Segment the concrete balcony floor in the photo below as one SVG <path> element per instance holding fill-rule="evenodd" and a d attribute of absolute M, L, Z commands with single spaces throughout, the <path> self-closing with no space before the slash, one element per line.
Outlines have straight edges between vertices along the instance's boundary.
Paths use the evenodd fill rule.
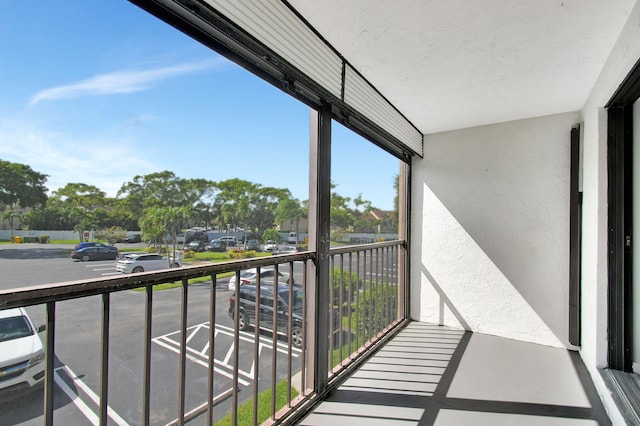
<path fill-rule="evenodd" d="M 574 352 L 477 333 L 472 333 L 413 321 L 392 339 L 299 423 L 303 425 L 427 425 L 448 426 L 453 425 L 530 426 L 590 426 L 611 424 L 599 399 L 589 376 L 578 354 Z"/>

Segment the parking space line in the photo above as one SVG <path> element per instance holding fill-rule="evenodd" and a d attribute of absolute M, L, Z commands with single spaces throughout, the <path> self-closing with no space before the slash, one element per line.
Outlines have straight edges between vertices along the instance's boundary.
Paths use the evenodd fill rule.
<path fill-rule="evenodd" d="M 85 268 L 91 268 L 110 267 L 110 269 L 115 268 L 115 263 L 93 263 L 89 262 L 84 264 Z"/>
<path fill-rule="evenodd" d="M 177 354 L 181 353 L 180 352 L 179 348 L 172 345 L 164 342 L 160 338 L 152 339 L 155 343 L 172 351 Z M 187 353 L 186 358 L 198 364 L 208 368 L 208 363 L 202 360 Z M 233 379 L 233 375 L 219 368 L 214 366 L 214 371 L 230 379 Z M 249 386 L 249 382 L 241 378 L 238 378 L 239 383 L 245 386 Z M 246 376 L 249 374 L 241 371 L 240 373 Z M 220 363 L 220 362 L 214 359 L 214 363 Z M 192 348 L 187 348 L 188 352 Z"/>
<path fill-rule="evenodd" d="M 98 417 L 80 398 L 62 379 L 59 375 L 56 370 L 54 373 L 54 380 L 57 386 L 68 396 L 71 401 L 88 420 L 94 425 L 98 425 L 99 421 Z"/>
<path fill-rule="evenodd" d="M 72 380 L 74 385 L 81 389 L 95 404 L 99 406 L 100 402 L 99 396 L 89 388 L 68 366 L 65 365 L 54 370 L 54 380 L 56 383 L 67 395 L 87 418 L 95 425 L 99 424 L 99 418 L 80 398 L 78 394 L 71 389 L 69 387 L 64 381 L 58 373 L 58 370 L 64 370 L 68 377 Z M 107 415 L 117 424 L 121 426 L 129 426 L 127 422 L 121 417 L 109 406 L 107 406 Z"/>
<path fill-rule="evenodd" d="M 202 330 L 202 325 L 196 326 L 189 336 L 187 336 L 186 341 L 186 343 L 189 343 L 192 338 L 196 335 L 201 328 Z"/>
<path fill-rule="evenodd" d="M 241 331 L 240 334 L 240 339 L 249 342 L 254 342 L 254 334 L 252 333 Z M 226 335 L 233 337 L 234 329 L 220 325 L 216 325 L 216 327 L 219 327 L 221 332 Z M 277 342 L 277 351 L 286 354 L 288 353 L 288 344 Z M 260 337 L 261 344 L 264 344 L 266 348 L 272 349 L 272 340 L 261 336 Z M 301 349 L 292 346 L 292 356 L 297 357 L 302 353 Z M 282 333 L 278 333 L 278 335 L 283 335 Z"/>
<path fill-rule="evenodd" d="M 223 361 L 223 364 L 228 365 L 232 355 L 233 354 L 235 350 L 235 346 L 233 345 L 231 345 Z"/>
<path fill-rule="evenodd" d="M 200 355 L 205 356 L 209 348 L 209 341 L 207 341 L 207 342 L 202 350 L 201 352 L 200 350 Z M 217 337 L 218 333 L 218 330 L 215 330 L 214 334 L 214 338 Z M 208 327 L 207 328 L 208 330 Z"/>
<path fill-rule="evenodd" d="M 222 361 L 214 358 L 214 371 L 230 379 L 234 378 L 230 371 L 234 371 L 234 366 L 229 363 L 236 348 L 232 342 Z M 170 350 L 176 354 L 180 354 L 180 341 L 172 336 L 180 335 L 180 331 L 175 331 L 152 339 L 156 344 Z M 187 351 L 186 358 L 204 367 L 208 367 L 208 360 L 207 353 L 209 349 L 209 343 L 207 339 L 202 350 L 197 349 L 190 346 L 185 347 Z M 204 322 L 187 328 L 189 334 L 187 338 L 187 343 L 191 341 L 201 330 L 209 330 L 210 326 L 208 322 Z M 252 380 L 256 363 L 254 359 L 249 372 L 239 369 L 237 374 L 249 380 L 249 381 L 239 377 L 239 383 L 247 387 Z M 260 336 L 258 342 L 258 356 L 261 357 L 263 348 L 267 348 L 273 351 L 273 340 Z M 217 324 L 215 328 L 214 338 L 220 334 L 232 338 L 234 337 L 234 329 L 221 325 Z M 250 343 L 254 343 L 254 334 L 240 331 L 238 338 L 242 341 Z M 288 354 L 288 345 L 279 341 L 276 345 L 276 350 L 284 354 Z M 299 357 L 302 351 L 298 348 L 292 347 L 291 357 Z M 218 368 L 219 366 L 225 369 Z"/>
<path fill-rule="evenodd" d="M 251 369 L 249 373 L 253 378 L 256 363 L 254 359 L 254 363 L 253 361 Z M 258 359 L 260 358 L 262 350 L 264 346 L 262 343 L 260 343 L 258 349 Z"/>

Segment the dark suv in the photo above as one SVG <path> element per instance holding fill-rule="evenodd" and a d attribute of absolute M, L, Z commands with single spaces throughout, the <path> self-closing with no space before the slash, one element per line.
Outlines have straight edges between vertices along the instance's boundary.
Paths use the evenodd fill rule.
<path fill-rule="evenodd" d="M 185 239 L 184 244 L 186 245 L 190 243 L 192 241 L 201 241 L 205 243 L 209 242 L 209 238 L 207 234 L 204 232 L 198 231 L 192 232 L 188 231 L 185 235 Z"/>
<path fill-rule="evenodd" d="M 278 295 L 276 308 L 277 334 L 286 335 L 288 328 L 289 313 L 291 313 L 291 327 L 290 336 L 292 344 L 296 347 L 301 347 L 303 342 L 302 327 L 303 320 L 302 311 L 304 300 L 303 292 L 299 288 L 293 287 L 292 302 L 292 308 L 289 310 L 289 285 L 278 285 L 277 290 Z M 256 310 L 256 285 L 245 285 L 240 287 L 239 322 L 239 330 L 245 330 L 255 324 Z M 260 298 L 259 309 L 260 327 L 272 332 L 273 330 L 274 287 L 269 285 L 261 285 L 260 290 Z M 230 297 L 229 316 L 234 319 L 236 292 Z"/>

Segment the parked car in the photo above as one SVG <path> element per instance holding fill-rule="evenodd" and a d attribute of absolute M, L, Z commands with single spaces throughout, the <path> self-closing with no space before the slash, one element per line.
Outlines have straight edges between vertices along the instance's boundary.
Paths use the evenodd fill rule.
<path fill-rule="evenodd" d="M 271 240 L 267 240 L 265 244 L 265 251 L 272 251 L 276 249 L 277 249 L 278 245 L 275 241 Z"/>
<path fill-rule="evenodd" d="M 113 246 L 97 242 L 81 242 L 77 244 L 76 244 L 74 248 L 74 250 L 78 250 L 87 247 L 103 247 L 116 248 Z"/>
<path fill-rule="evenodd" d="M 228 246 L 236 246 L 237 244 L 237 238 L 234 236 L 222 236 L 224 237 L 220 237 L 219 240 L 224 243 Z"/>
<path fill-rule="evenodd" d="M 226 244 L 222 242 L 218 239 L 210 241 L 207 245 L 206 248 L 207 251 L 216 252 L 223 252 L 227 250 L 227 248 Z"/>
<path fill-rule="evenodd" d="M 134 273 L 157 270 L 172 268 L 176 268 L 182 266 L 182 261 L 178 258 L 173 258 L 169 259 L 157 253 L 127 253 L 120 258 L 116 263 L 116 270 L 123 273 Z"/>
<path fill-rule="evenodd" d="M 184 243 L 187 244 L 194 240 L 199 241 L 206 243 L 210 240 L 208 236 L 205 232 L 199 231 L 195 231 L 189 232 L 188 230 L 185 236 Z"/>
<path fill-rule="evenodd" d="M 133 235 L 128 235 L 128 236 L 124 238 L 123 242 L 126 243 L 140 243 L 141 241 L 141 234 L 131 234 Z"/>
<path fill-rule="evenodd" d="M 259 251 L 260 249 L 260 243 L 255 239 L 250 239 L 249 241 L 248 239 L 245 245 L 245 250 L 252 250 Z"/>
<path fill-rule="evenodd" d="M 240 272 L 240 285 L 256 284 L 257 276 L 257 268 L 251 268 Z M 275 268 L 265 267 L 260 269 L 260 275 L 261 283 L 274 285 Z M 289 280 L 289 273 L 278 271 L 278 282 L 286 284 Z M 237 278 L 235 273 L 229 280 L 228 289 L 231 290 L 236 290 Z"/>
<path fill-rule="evenodd" d="M 299 251 L 297 247 L 296 246 L 286 245 L 281 245 L 272 251 L 273 256 L 274 255 L 281 254 L 288 254 L 295 253 Z"/>
<path fill-rule="evenodd" d="M 207 250 L 207 245 L 204 241 L 193 240 L 184 246 L 184 251 L 186 251 L 203 252 Z"/>
<path fill-rule="evenodd" d="M 289 318 L 291 314 L 291 323 L 290 338 L 293 345 L 298 348 L 302 346 L 303 340 L 302 323 L 303 325 L 302 311 L 304 300 L 303 292 L 299 289 L 294 287 L 292 297 L 293 302 L 290 309 L 289 304 L 289 286 L 278 286 L 276 306 L 277 312 L 277 321 L 276 332 L 283 335 L 287 335 Z M 240 330 L 247 330 L 251 325 L 255 325 L 256 309 L 256 285 L 251 285 L 241 286 L 239 292 L 238 320 Z M 259 312 L 260 318 L 260 328 L 269 331 L 273 331 L 274 288 L 269 286 L 260 286 Z M 236 292 L 230 298 L 230 303 L 228 313 L 230 317 L 234 319 Z"/>
<path fill-rule="evenodd" d="M 6 393 L 8 397 L 16 397 L 22 393 L 40 388 L 44 384 L 45 366 L 45 354 L 42 342 L 38 334 L 45 327 L 36 328 L 23 308 L 12 308 L 0 311 L 0 393 Z"/>
<path fill-rule="evenodd" d="M 94 246 L 92 247 L 86 247 L 76 250 L 72 251 L 71 258 L 75 260 L 89 261 L 94 260 L 115 260 L 118 256 L 118 250 L 116 247 L 106 246 Z"/>

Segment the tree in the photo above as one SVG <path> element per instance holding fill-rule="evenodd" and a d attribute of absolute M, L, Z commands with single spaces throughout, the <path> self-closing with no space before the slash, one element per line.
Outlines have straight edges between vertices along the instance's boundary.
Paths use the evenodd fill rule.
<path fill-rule="evenodd" d="M 332 183 L 331 185 L 332 189 L 330 199 L 330 221 L 332 237 L 334 239 L 333 235 L 337 236 L 342 234 L 347 231 L 350 231 L 356 219 L 351 208 L 348 206 L 351 201 L 351 198 L 341 196 L 335 191 L 336 185 Z"/>
<path fill-rule="evenodd" d="M 57 203 L 55 199 L 49 198 L 45 206 L 36 206 L 29 211 L 24 213 L 21 218 L 21 222 L 33 230 L 66 230 L 73 229 L 74 223 L 65 215 L 64 207 Z"/>
<path fill-rule="evenodd" d="M 394 216 L 392 224 L 392 228 L 397 230 L 399 225 L 400 199 L 400 176 L 398 173 L 394 178 L 394 182 L 393 186 L 395 194 L 394 199 Z"/>
<path fill-rule="evenodd" d="M 113 244 L 119 241 L 123 241 L 126 238 L 127 234 L 126 230 L 120 227 L 115 226 L 106 228 L 96 231 L 95 235 L 95 239 L 107 241 L 112 244 Z"/>
<path fill-rule="evenodd" d="M 84 231 L 98 226 L 96 215 L 99 210 L 104 210 L 106 194 L 95 186 L 82 183 L 69 183 L 64 187 L 52 193 L 52 203 L 59 205 L 64 213 L 74 224 L 74 231 L 78 232 L 82 242 Z"/>
<path fill-rule="evenodd" d="M 281 200 L 276 210 L 276 215 L 275 219 L 278 224 L 287 221 L 291 221 L 295 223 L 295 229 L 297 235 L 299 232 L 299 225 L 300 219 L 307 217 L 308 213 L 308 209 L 303 206 L 297 199 L 286 197 Z"/>
<path fill-rule="evenodd" d="M 32 207 L 38 205 L 43 205 L 47 199 L 45 183 L 48 176 L 33 170 L 27 165 L 0 160 L 0 207 L 11 205 L 18 202 L 21 207 Z"/>
<path fill-rule="evenodd" d="M 229 224 L 232 228 L 241 227 L 252 230 L 256 229 L 261 230 L 271 228 L 275 219 L 275 210 L 282 199 L 290 196 L 290 192 L 286 189 L 281 189 L 269 187 L 262 187 L 261 185 L 235 178 L 216 183 L 216 189 L 219 191 L 213 205 L 213 210 L 216 220 L 220 224 Z"/>
<path fill-rule="evenodd" d="M 172 207 L 176 208 L 186 206 L 190 207 L 189 211 L 191 216 L 188 220 L 211 220 L 211 203 L 206 202 L 206 198 L 213 197 L 216 189 L 215 182 L 203 179 L 180 179 L 173 172 L 164 171 L 141 176 L 135 176 L 131 182 L 123 184 L 117 195 L 120 199 L 120 208 L 128 212 L 131 218 L 137 219 L 143 217 L 147 209 L 158 207 Z"/>
<path fill-rule="evenodd" d="M 275 229 L 269 228 L 271 229 L 266 229 L 262 234 L 262 240 L 266 242 L 266 241 L 270 240 L 274 241 L 278 243 L 282 241 L 282 237 Z"/>
<path fill-rule="evenodd" d="M 181 207 L 153 207 L 146 210 L 144 215 L 140 221 L 141 229 L 144 239 L 152 241 L 156 247 L 164 245 L 167 253 L 172 252 L 172 256 L 168 256 L 168 265 L 171 266 L 171 259 L 176 257 L 177 245 L 177 235 L 187 222 L 190 215 L 191 206 L 183 206 Z M 171 251 L 169 246 L 171 243 Z"/>
<path fill-rule="evenodd" d="M 251 206 L 247 223 L 250 228 L 261 230 L 271 228 L 276 220 L 276 212 L 279 205 L 283 199 L 291 198 L 290 190 L 270 187 L 259 187 L 251 198 Z"/>

